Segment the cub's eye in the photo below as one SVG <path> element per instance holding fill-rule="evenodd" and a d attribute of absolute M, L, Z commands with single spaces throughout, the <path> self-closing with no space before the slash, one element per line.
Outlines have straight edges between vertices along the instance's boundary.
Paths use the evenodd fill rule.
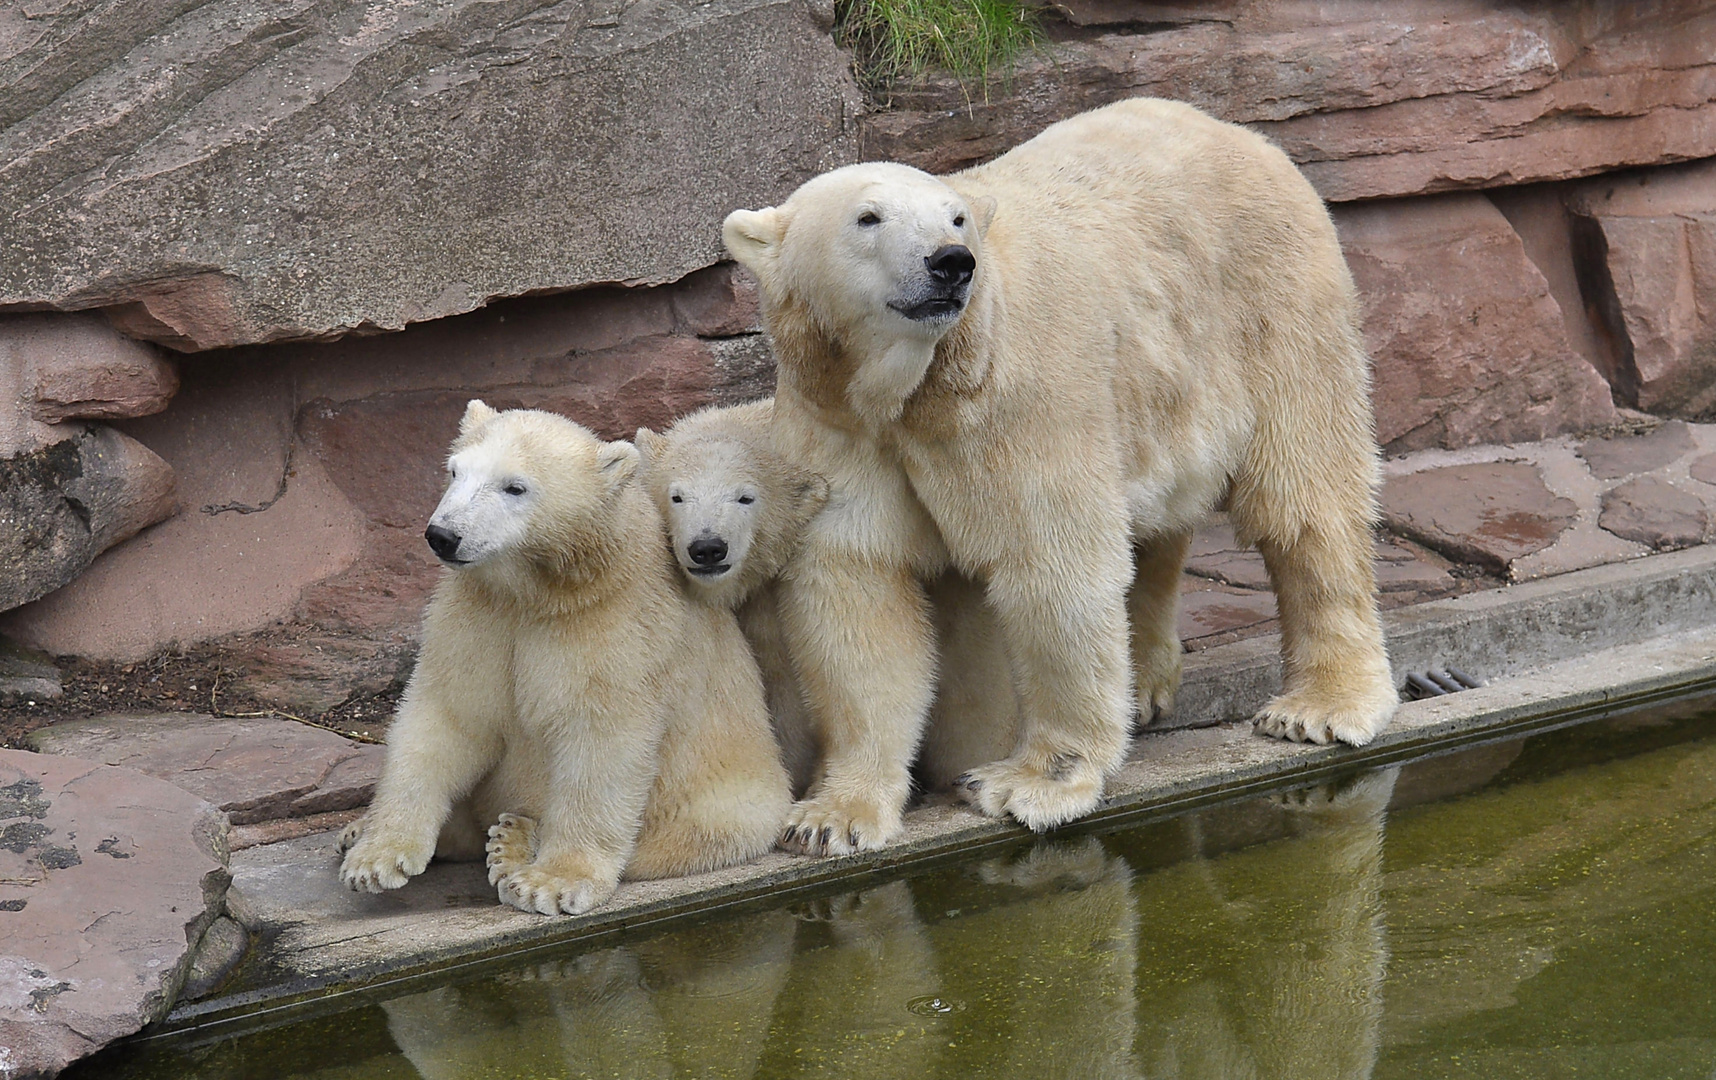
<path fill-rule="evenodd" d="M 525 494 L 527 489 L 523 484 L 515 481 L 505 486 L 503 490 L 507 495 L 516 497 Z"/>
<path fill-rule="evenodd" d="M 859 225 L 868 226 L 878 225 L 881 221 L 880 216 L 872 211 L 866 211 L 857 220 Z"/>
<path fill-rule="evenodd" d="M 670 501 L 673 503 L 678 504 L 683 502 L 682 496 L 675 494 L 670 497 Z"/>
<path fill-rule="evenodd" d="M 965 215 L 959 214 L 953 220 L 953 225 L 956 227 L 963 227 L 965 220 Z"/>
<path fill-rule="evenodd" d="M 748 495 L 741 495 L 737 501 L 742 505 L 749 505 L 755 502 L 754 496 Z"/>

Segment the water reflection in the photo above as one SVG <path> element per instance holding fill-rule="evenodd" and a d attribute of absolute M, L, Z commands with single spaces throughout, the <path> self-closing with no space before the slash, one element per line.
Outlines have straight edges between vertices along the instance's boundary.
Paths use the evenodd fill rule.
<path fill-rule="evenodd" d="M 670 933 L 466 986 L 446 987 L 384 1003 L 388 1032 L 423 1080 L 495 1076 L 792 1078 L 830 1076 L 886 1080 L 940 1076 L 1128 1078 L 1367 1076 L 1377 1055 L 1386 952 L 1379 900 L 1383 819 L 1396 776 L 1391 769 L 1339 785 L 1284 794 L 1256 809 L 1282 840 L 1279 873 L 1197 857 L 1139 878 L 1120 849 L 1128 844 L 1091 836 L 1046 843 L 923 881 L 902 880 L 730 923 Z M 1196 854 L 1224 846 L 1235 828 L 1217 815 L 1195 815 L 1148 839 L 1155 855 L 1175 846 Z"/>

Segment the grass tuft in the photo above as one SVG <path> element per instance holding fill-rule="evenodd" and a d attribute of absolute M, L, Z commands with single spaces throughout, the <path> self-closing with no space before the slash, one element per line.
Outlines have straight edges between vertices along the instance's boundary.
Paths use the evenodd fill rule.
<path fill-rule="evenodd" d="M 1005 70 L 1039 39 L 1038 10 L 1014 0 L 846 0 L 841 11 L 842 40 L 857 53 L 865 79 L 882 88 L 900 79 L 920 75 L 933 68 L 945 69 L 963 82 L 977 81 L 986 87 L 994 75 Z"/>

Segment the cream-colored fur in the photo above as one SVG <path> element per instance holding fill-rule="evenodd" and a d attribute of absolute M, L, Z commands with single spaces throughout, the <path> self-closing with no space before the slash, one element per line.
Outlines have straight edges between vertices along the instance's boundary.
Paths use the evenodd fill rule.
<path fill-rule="evenodd" d="M 729 250 L 757 276 L 778 362 L 775 450 L 830 479 L 831 500 L 782 574 L 782 621 L 826 750 L 822 777 L 789 819 L 788 846 L 827 854 L 879 847 L 898 831 L 914 755 L 933 696 L 932 624 L 923 585 L 951 566 L 985 582 L 1021 695 L 1024 724 L 1012 755 L 970 771 L 963 792 L 978 809 L 1043 829 L 1091 811 L 1124 752 L 1135 699 L 1153 704 L 1170 692 L 1179 670 L 1172 590 L 1192 527 L 1225 495 L 1239 534 L 1262 549 L 1278 598 L 1284 641 L 1284 691 L 1257 716 L 1259 730 L 1288 738 L 1365 743 L 1388 721 L 1396 702 L 1376 613 L 1370 537 L 1377 469 L 1354 292 L 1327 211 L 1285 156 L 1260 137 L 1180 104 L 1140 98 L 1058 123 L 995 162 L 942 179 L 888 163 L 847 167 L 810 181 L 779 207 L 730 214 L 723 232 Z M 936 272 L 931 261 L 960 248 L 972 257 L 969 282 Z M 1136 660 L 1128 663 L 1127 600 L 1138 560 Z"/>
<path fill-rule="evenodd" d="M 808 789 L 820 753 L 780 623 L 775 592 L 777 575 L 803 538 L 806 526 L 828 499 L 828 481 L 773 452 L 770 436 L 774 402 L 770 399 L 733 407 L 706 409 L 678 420 L 664 435 L 640 428 L 635 439 L 644 460 L 644 476 L 667 525 L 668 540 L 689 595 L 699 602 L 735 613 L 763 676 L 770 718 L 796 796 Z M 690 552 L 697 540 L 720 542 L 728 551 L 718 565 L 701 567 Z"/>
<path fill-rule="evenodd" d="M 472 401 L 449 459 L 450 487 L 432 522 L 457 542 L 442 557 L 450 565 L 428 608 L 421 654 L 389 734 L 389 750 L 375 801 L 343 838 L 342 880 L 361 892 L 397 888 L 426 867 L 431 856 L 481 857 L 485 827 L 492 879 L 503 901 L 529 911 L 581 913 L 607 899 L 621 877 L 650 878 L 700 871 L 752 858 L 770 846 L 790 800 L 767 725 L 760 678 L 732 614 L 687 602 L 661 541 L 662 525 L 652 500 L 634 477 L 639 455 L 631 443 L 603 442 L 567 419 L 531 410 L 499 413 Z"/>

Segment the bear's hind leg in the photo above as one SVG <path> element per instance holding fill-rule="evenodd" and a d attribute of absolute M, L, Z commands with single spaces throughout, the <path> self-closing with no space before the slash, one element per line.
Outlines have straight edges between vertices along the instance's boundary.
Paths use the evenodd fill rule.
<path fill-rule="evenodd" d="M 1181 676 L 1183 648 L 1178 634 L 1178 613 L 1182 571 L 1191 540 L 1191 532 L 1177 532 L 1149 538 L 1135 547 L 1135 577 L 1127 598 L 1139 722 L 1146 724 L 1172 710 Z"/>

